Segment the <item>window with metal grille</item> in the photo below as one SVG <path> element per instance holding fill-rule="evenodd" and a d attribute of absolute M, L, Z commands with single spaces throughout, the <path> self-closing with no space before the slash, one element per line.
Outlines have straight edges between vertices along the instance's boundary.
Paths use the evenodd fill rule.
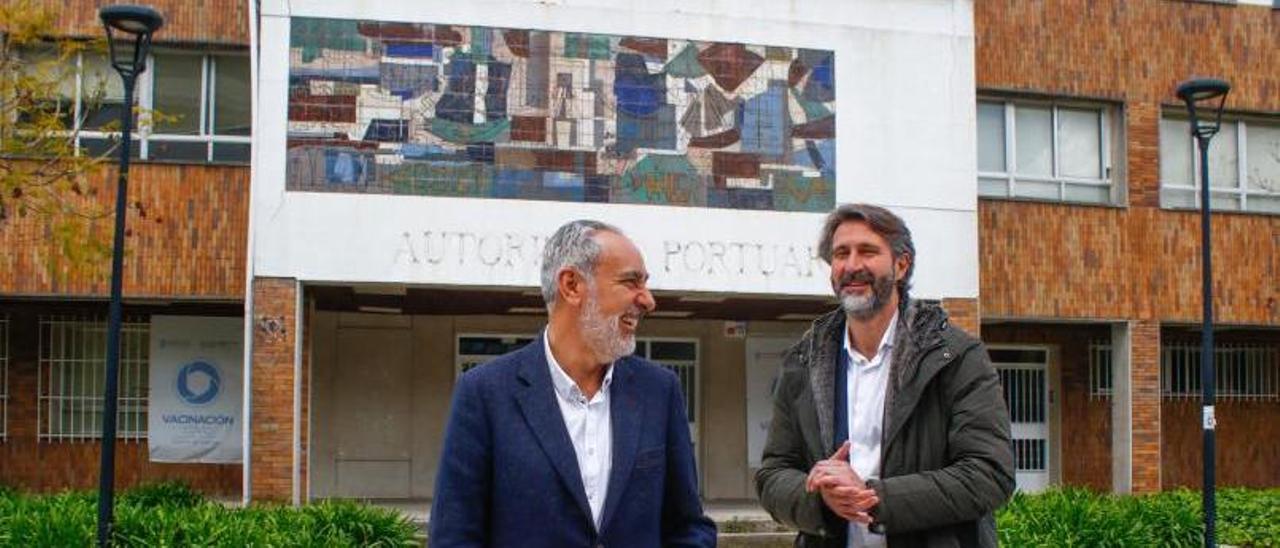
<path fill-rule="evenodd" d="M 74 441 L 101 438 L 106 358 L 107 321 L 100 317 L 68 316 L 47 316 L 40 319 L 38 424 L 40 440 Z M 128 318 L 122 325 L 120 359 L 118 377 L 117 438 L 127 440 L 144 440 L 147 435 L 149 344 L 149 324 L 141 318 Z"/>
<path fill-rule="evenodd" d="M 1112 350 L 1109 342 L 1095 341 L 1089 344 L 1089 394 L 1090 398 L 1109 398 L 1112 394 Z"/>
<path fill-rule="evenodd" d="M 1256 343 L 1215 344 L 1215 392 L 1218 399 L 1280 400 L 1280 348 Z M 1161 348 L 1161 391 L 1165 398 L 1197 398 L 1201 396 L 1200 345 L 1195 343 L 1175 343 L 1164 343 Z M 1107 397 L 1111 395 L 1111 347 L 1108 343 L 1095 342 L 1090 345 L 1090 397 Z"/>
<path fill-rule="evenodd" d="M 1215 344 L 1214 352 L 1215 372 L 1215 391 L 1218 399 L 1266 400 L 1280 400 L 1280 347 L 1253 343 Z M 1201 346 L 1196 343 L 1170 343 L 1161 346 L 1161 387 L 1163 396 L 1171 398 L 1197 398 L 1201 396 Z"/>
<path fill-rule="evenodd" d="M 0 440 L 7 440 L 7 425 L 8 379 L 7 375 L 9 358 L 8 339 L 9 320 L 7 315 L 0 314 Z"/>

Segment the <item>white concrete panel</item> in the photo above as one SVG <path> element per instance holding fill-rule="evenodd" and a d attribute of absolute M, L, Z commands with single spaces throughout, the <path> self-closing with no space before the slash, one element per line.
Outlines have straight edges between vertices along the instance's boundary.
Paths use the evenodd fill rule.
<path fill-rule="evenodd" d="M 742 42 L 835 50 L 837 67 L 837 201 L 869 201 L 890 206 L 909 220 L 921 255 L 915 295 L 926 297 L 974 297 L 977 293 L 976 173 L 974 169 L 973 58 L 972 3 L 967 0 L 750 1 L 739 3 L 663 0 L 635 5 L 601 0 L 561 1 L 425 2 L 296 0 L 264 3 L 259 96 L 262 123 L 254 130 L 258 152 L 253 184 L 255 220 L 254 275 L 295 277 L 307 280 L 458 285 L 535 286 L 537 248 L 556 226 L 572 218 L 592 217 L 615 223 L 631 233 L 646 253 L 657 289 L 796 295 L 826 295 L 826 267 L 811 257 L 821 214 L 500 200 L 313 194 L 284 191 L 289 15 L 448 23 Z M 428 248 L 432 237 L 456 250 L 450 256 Z"/>
<path fill-rule="evenodd" d="M 546 238 L 561 224 L 574 218 L 596 218 L 616 225 L 631 236 L 645 255 L 653 289 L 740 293 L 827 295 L 829 268 L 814 251 L 823 216 L 818 214 L 778 213 L 641 206 L 408 197 L 298 193 L 289 199 L 296 223 L 284 226 L 293 250 L 291 263 L 263 254 L 256 265 L 259 276 L 293 276 L 310 281 L 537 287 L 540 253 Z M 977 226 L 973 212 L 894 207 L 912 229 L 917 248 L 916 297 L 975 297 L 977 292 Z"/>
<path fill-rule="evenodd" d="M 340 18 L 360 17 L 394 21 L 505 25 L 510 27 L 628 33 L 637 28 L 654 28 L 645 35 L 700 39 L 712 37 L 688 33 L 722 24 L 756 27 L 784 22 L 812 26 L 861 27 L 921 32 L 940 32 L 973 36 L 972 0 L 747 0 L 728 2 L 712 0 L 662 0 L 634 3 L 615 0 L 497 0 L 462 2 L 435 0 L 412 2 L 401 0 L 263 0 L 262 13 L 275 16 L 302 16 Z M 740 32 L 749 34 L 759 29 L 743 28 Z M 674 28 L 682 29 L 677 37 L 670 30 Z"/>

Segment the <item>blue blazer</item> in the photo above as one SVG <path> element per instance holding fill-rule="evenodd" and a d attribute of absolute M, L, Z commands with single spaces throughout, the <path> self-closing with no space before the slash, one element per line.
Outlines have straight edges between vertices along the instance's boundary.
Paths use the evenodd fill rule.
<path fill-rule="evenodd" d="M 431 509 L 428 540 L 433 547 L 475 546 L 563 548 L 689 546 L 715 546 L 715 525 L 702 513 L 683 395 L 676 375 L 664 368 L 632 356 L 616 361 L 611 387 L 612 464 L 599 532 L 595 528 L 572 443 L 557 403 L 542 340 L 540 336 L 533 343 L 461 375 L 455 387 Z"/>

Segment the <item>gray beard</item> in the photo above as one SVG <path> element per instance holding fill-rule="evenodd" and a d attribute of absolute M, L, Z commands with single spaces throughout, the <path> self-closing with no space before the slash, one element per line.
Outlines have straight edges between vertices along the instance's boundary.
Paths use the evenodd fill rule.
<path fill-rule="evenodd" d="M 876 278 L 872 284 L 871 293 L 865 296 L 849 295 L 840 295 L 840 301 L 841 307 L 849 317 L 858 320 L 864 320 L 872 318 L 884 308 L 888 302 L 894 289 L 894 281 L 892 277 L 887 276 Z"/>
<path fill-rule="evenodd" d="M 635 336 L 623 335 L 620 324 L 621 315 L 606 319 L 600 310 L 599 305 L 593 290 L 588 295 L 579 323 L 584 339 L 600 363 L 610 363 L 620 358 L 634 353 L 636 345 Z"/>

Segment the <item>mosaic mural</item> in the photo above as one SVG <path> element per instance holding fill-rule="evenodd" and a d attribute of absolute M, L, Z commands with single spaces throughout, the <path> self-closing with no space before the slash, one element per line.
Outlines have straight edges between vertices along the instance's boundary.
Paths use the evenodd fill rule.
<path fill-rule="evenodd" d="M 828 211 L 835 202 L 835 120 L 834 57 L 832 51 L 621 36 L 458 26 L 293 18 L 291 31 L 287 178 L 291 190 L 670 205 L 791 211 Z"/>

